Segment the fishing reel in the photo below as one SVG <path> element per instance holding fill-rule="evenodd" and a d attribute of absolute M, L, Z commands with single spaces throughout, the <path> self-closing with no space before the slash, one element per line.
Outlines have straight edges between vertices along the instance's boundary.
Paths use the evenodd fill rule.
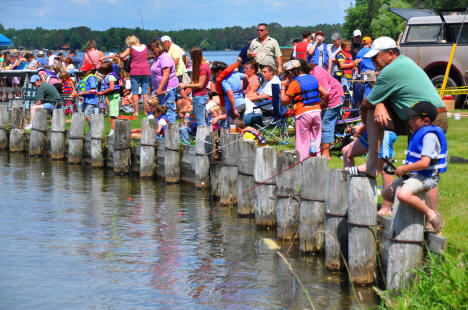
<path fill-rule="evenodd" d="M 395 175 L 396 171 L 396 167 L 394 165 L 386 164 L 385 165 L 383 168 L 384 172 L 390 175 Z"/>

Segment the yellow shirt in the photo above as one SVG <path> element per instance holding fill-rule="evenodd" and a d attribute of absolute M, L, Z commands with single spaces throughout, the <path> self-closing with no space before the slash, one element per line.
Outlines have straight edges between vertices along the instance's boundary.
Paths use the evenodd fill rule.
<path fill-rule="evenodd" d="M 175 60 L 178 59 L 178 62 L 175 68 L 176 68 L 176 75 L 179 76 L 186 72 L 186 68 L 183 59 L 183 51 L 179 46 L 172 42 L 171 46 L 168 51 L 169 55 Z"/>

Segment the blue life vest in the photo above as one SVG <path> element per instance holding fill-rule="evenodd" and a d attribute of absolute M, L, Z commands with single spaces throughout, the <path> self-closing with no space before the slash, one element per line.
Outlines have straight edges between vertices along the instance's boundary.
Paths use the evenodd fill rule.
<path fill-rule="evenodd" d="M 107 79 L 112 75 L 118 80 L 114 82 L 114 89 L 112 92 L 105 94 L 108 95 L 120 92 L 120 90 L 119 79 L 116 74 L 117 73 L 111 72 L 105 76 L 101 83 L 101 91 L 105 91 L 109 89 L 109 80 Z"/>
<path fill-rule="evenodd" d="M 312 61 L 314 64 L 319 65 L 320 52 L 317 45 L 312 56 L 308 55 L 308 63 L 310 63 Z M 327 44 L 326 43 L 322 43 L 323 47 L 323 66 L 324 64 L 326 68 L 328 68 L 329 62 L 329 57 L 328 53 Z"/>
<path fill-rule="evenodd" d="M 421 128 L 413 135 L 409 143 L 408 150 L 404 152 L 407 154 L 406 160 L 406 164 L 415 163 L 421 159 L 421 154 L 423 146 L 423 140 L 424 136 L 428 133 L 435 133 L 439 140 L 441 147 L 441 151 L 437 159 L 437 164 L 431 164 L 427 169 L 413 172 L 421 174 L 428 177 L 431 176 L 433 170 L 438 170 L 438 172 L 443 173 L 447 170 L 447 143 L 444 131 L 439 127 L 433 125 L 429 125 Z"/>
<path fill-rule="evenodd" d="M 86 76 L 79 82 L 79 87 L 78 87 L 80 92 L 88 91 L 91 90 L 90 85 L 87 81 L 91 77 L 96 79 L 96 77 L 92 74 L 90 74 Z"/>
<path fill-rule="evenodd" d="M 41 71 L 45 71 L 46 75 L 45 73 L 44 78 L 47 83 L 49 83 L 50 79 L 53 78 L 59 79 L 58 78 L 55 73 L 47 69 L 43 68 L 39 68 L 38 71 L 38 72 Z"/>
<path fill-rule="evenodd" d="M 114 72 L 117 78 L 117 82 L 120 78 L 120 70 L 119 65 L 113 62 L 112 61 L 113 74 Z"/>
<path fill-rule="evenodd" d="M 296 76 L 295 80 L 297 80 L 300 86 L 301 90 L 302 101 L 304 106 L 311 106 L 316 105 L 320 103 L 320 99 L 318 89 L 319 85 L 317 79 L 313 76 L 309 74 L 304 75 Z M 293 99 L 293 103 L 295 104 L 298 102 Z"/>
<path fill-rule="evenodd" d="M 168 119 L 166 114 L 164 114 L 159 117 L 158 116 L 157 123 L 157 127 L 159 124 L 159 120 L 164 119 L 167 123 L 171 123 L 170 122 Z M 165 125 L 164 125 L 159 135 L 160 137 L 164 136 L 165 129 Z"/>

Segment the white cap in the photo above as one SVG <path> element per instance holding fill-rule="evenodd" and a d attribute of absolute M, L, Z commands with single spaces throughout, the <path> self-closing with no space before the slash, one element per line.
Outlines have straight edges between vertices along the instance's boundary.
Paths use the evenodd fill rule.
<path fill-rule="evenodd" d="M 379 51 L 389 49 L 396 48 L 397 46 L 395 41 L 391 38 L 386 36 L 383 36 L 378 38 L 372 43 L 371 50 L 367 52 L 364 56 L 366 58 L 371 58 L 378 54 Z"/>
<path fill-rule="evenodd" d="M 162 36 L 160 39 L 163 43 L 164 42 L 168 41 L 172 42 L 171 38 L 167 35 Z"/>
<path fill-rule="evenodd" d="M 360 30 L 359 29 L 355 29 L 357 30 L 354 30 L 353 35 L 353 37 L 360 36 L 362 35 Z"/>
<path fill-rule="evenodd" d="M 110 57 L 112 57 L 116 55 L 115 53 L 111 52 L 107 55 Z"/>

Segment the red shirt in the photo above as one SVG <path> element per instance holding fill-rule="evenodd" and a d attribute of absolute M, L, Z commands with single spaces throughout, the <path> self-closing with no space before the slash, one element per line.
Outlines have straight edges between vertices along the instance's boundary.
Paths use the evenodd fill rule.
<path fill-rule="evenodd" d="M 199 89 L 193 91 L 193 96 L 203 96 L 208 94 L 207 90 L 207 86 L 209 82 L 211 74 L 211 70 L 209 65 L 206 63 L 202 63 L 200 67 L 200 71 L 199 78 L 204 75 L 206 78 L 205 83 L 202 89 L 197 90 Z"/>

